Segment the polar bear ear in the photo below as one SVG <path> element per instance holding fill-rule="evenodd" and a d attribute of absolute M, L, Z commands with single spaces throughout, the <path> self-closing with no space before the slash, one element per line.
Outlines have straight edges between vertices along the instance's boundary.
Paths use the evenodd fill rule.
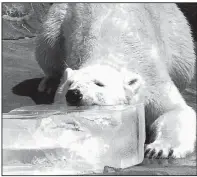
<path fill-rule="evenodd" d="M 75 71 L 70 68 L 67 68 L 64 72 L 64 77 L 63 75 L 64 79 L 64 80 L 68 80 L 68 79 L 73 73 Z"/>
<path fill-rule="evenodd" d="M 140 75 L 139 74 L 128 71 L 124 71 L 122 72 L 123 76 L 123 81 L 125 90 L 126 90 L 132 93 L 133 94 L 135 94 L 139 89 L 142 86 L 143 82 L 143 81 Z"/>

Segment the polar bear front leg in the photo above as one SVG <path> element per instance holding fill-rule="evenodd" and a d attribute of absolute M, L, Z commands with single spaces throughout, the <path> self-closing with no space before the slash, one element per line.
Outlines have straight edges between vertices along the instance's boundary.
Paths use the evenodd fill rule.
<path fill-rule="evenodd" d="M 38 87 L 38 91 L 41 92 L 45 92 L 50 93 L 52 89 L 51 87 L 48 87 L 50 82 L 54 80 L 58 80 L 61 78 L 62 74 L 67 66 L 66 64 L 65 57 L 66 59 L 65 53 L 65 49 L 64 45 L 65 39 L 63 35 L 62 34 L 62 26 L 66 21 L 70 21 L 70 17 L 71 17 L 70 13 L 71 11 L 70 6 L 66 3 L 56 3 L 58 4 L 53 4 L 49 10 L 48 14 L 46 16 L 46 20 L 43 24 L 39 35 L 37 36 L 35 52 L 36 59 L 39 65 L 42 69 L 45 75 L 45 76 L 40 83 Z"/>
<path fill-rule="evenodd" d="M 187 154 L 191 153 L 195 150 L 196 134 L 196 114 L 194 110 L 186 104 L 184 100 L 178 90 L 173 83 L 169 85 L 168 89 L 164 89 L 164 92 L 159 99 L 162 103 L 167 105 L 168 110 L 157 118 L 150 127 L 151 131 L 156 134 L 156 138 L 154 142 L 145 146 L 145 157 L 152 158 L 170 158 L 168 157 L 177 158 L 184 158 Z"/>

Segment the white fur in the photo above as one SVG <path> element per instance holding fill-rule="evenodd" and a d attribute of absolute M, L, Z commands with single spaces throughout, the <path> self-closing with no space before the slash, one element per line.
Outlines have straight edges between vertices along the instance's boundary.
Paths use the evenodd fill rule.
<path fill-rule="evenodd" d="M 156 158 L 158 154 L 162 149 L 163 153 L 162 156 L 163 158 L 167 158 L 170 150 L 174 151 L 172 156 L 177 158 L 181 158 L 185 157 L 188 153 L 192 153 L 195 149 L 194 150 L 195 146 L 196 132 L 196 114 L 194 110 L 187 106 L 183 106 L 185 107 L 175 109 L 170 111 L 167 113 L 161 116 L 152 124 L 152 128 L 156 130 L 157 132 L 157 136 L 156 140 L 152 143 L 146 146 L 146 149 L 155 149 L 156 153 L 152 156 Z M 150 151 L 148 155 L 150 155 L 151 151 Z"/>
<path fill-rule="evenodd" d="M 155 141 L 146 146 L 147 157 L 167 157 L 170 153 L 170 149 L 174 150 L 173 157 L 184 157 L 189 153 L 193 151 L 196 138 L 196 113 L 185 102 L 179 91 L 184 90 L 193 77 L 195 65 L 195 59 L 194 46 L 190 28 L 184 16 L 174 3 L 169 3 L 106 3 L 73 3 L 71 4 L 55 4 L 50 10 L 45 23 L 44 23 L 42 32 L 38 38 L 36 52 L 36 57 L 38 62 L 48 78 L 53 77 L 63 77 L 55 98 L 55 101 L 67 104 L 65 97 L 68 89 L 79 89 L 83 95 L 81 105 L 102 105 L 133 104 L 144 95 L 144 102 L 146 109 L 146 123 L 152 132 L 157 134 Z M 100 87 L 95 84 L 95 80 L 103 83 L 105 87 Z M 40 88 L 44 88 L 46 80 L 41 83 Z M 129 85 L 128 83 L 136 78 L 136 81 Z M 75 70 L 65 69 L 69 67 Z M 159 153 L 162 149 L 163 154 Z"/>
<path fill-rule="evenodd" d="M 129 81 L 124 72 L 118 71 L 108 66 L 94 65 L 95 66 L 88 67 L 82 68 L 84 69 L 74 71 L 69 68 L 67 68 L 55 98 L 55 102 L 67 104 L 64 96 L 67 93 L 68 89 L 78 89 L 83 94 L 83 98 L 80 105 L 113 105 L 130 104 L 137 101 L 139 98 L 138 94 L 136 94 L 139 88 L 142 83 L 141 78 L 136 74 L 128 73 L 133 77 L 128 79 L 137 79 L 136 83 L 132 87 L 128 85 Z M 101 82 L 105 87 L 100 87 L 95 84 L 95 81 Z"/>

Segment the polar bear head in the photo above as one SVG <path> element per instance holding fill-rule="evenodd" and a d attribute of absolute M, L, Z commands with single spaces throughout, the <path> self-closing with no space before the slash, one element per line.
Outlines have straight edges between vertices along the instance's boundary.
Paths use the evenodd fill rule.
<path fill-rule="evenodd" d="M 142 79 L 138 74 L 127 71 L 122 69 L 120 71 L 110 66 L 106 65 L 93 65 L 95 66 L 90 66 L 82 68 L 78 70 L 73 70 L 69 68 L 66 69 L 64 74 L 60 85 L 55 97 L 55 102 L 62 103 L 69 105 L 77 106 L 88 105 L 116 105 L 129 104 L 135 101 L 138 97 L 139 88 L 142 84 Z"/>

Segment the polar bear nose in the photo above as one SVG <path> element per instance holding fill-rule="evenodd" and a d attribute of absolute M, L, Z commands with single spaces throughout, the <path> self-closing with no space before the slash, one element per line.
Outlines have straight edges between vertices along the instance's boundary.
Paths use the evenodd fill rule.
<path fill-rule="evenodd" d="M 66 95 L 66 100 L 69 104 L 74 105 L 78 104 L 82 99 L 83 96 L 80 91 L 81 90 L 75 89 L 71 90 L 68 90 L 67 94 Z"/>

